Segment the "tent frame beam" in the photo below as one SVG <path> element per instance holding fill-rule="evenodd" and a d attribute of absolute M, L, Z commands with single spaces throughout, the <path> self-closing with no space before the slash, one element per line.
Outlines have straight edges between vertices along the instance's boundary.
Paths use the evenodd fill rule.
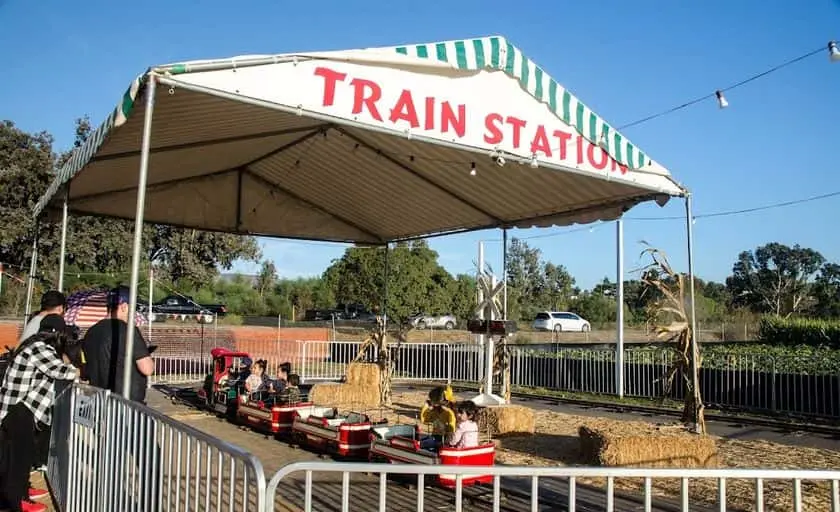
<path fill-rule="evenodd" d="M 501 224 L 503 221 L 475 204 L 460 196 L 433 180 L 419 173 L 407 165 L 394 158 L 358 136 L 340 127 L 335 127 L 336 130 L 368 149 L 375 151 L 392 164 L 408 172 L 413 176 L 434 187 L 438 190 L 444 193 L 485 216 Z"/>
<path fill-rule="evenodd" d="M 322 126 L 307 134 L 268 152 L 258 157 L 236 166 L 208 173 L 186 177 L 160 181 L 148 185 L 149 189 L 163 188 L 163 187 L 198 181 L 208 178 L 216 177 L 235 172 L 286 150 L 318 134 Z M 83 201 L 111 195 L 113 194 L 129 192 L 137 189 L 136 185 L 107 191 L 99 192 L 92 194 L 84 195 L 74 198 L 75 201 Z"/>
<path fill-rule="evenodd" d="M 223 144 L 248 141 L 274 137 L 313 130 L 317 130 L 319 125 L 313 126 L 299 127 L 245 135 L 226 137 L 187 143 L 169 145 L 151 149 L 150 154 L 154 155 L 168 152 L 192 149 L 197 149 L 218 144 Z M 91 158 L 90 163 L 95 163 L 134 157 L 140 156 L 141 151 L 128 151 Z"/>
<path fill-rule="evenodd" d="M 271 190 L 277 190 L 309 206 L 314 209 L 331 217 L 361 232 L 374 239 L 371 243 L 379 245 L 388 242 L 382 236 L 372 232 L 367 229 L 348 219 L 308 200 L 302 197 L 286 188 L 272 182 L 248 168 L 245 168 L 245 172 L 252 178 L 259 182 Z"/>

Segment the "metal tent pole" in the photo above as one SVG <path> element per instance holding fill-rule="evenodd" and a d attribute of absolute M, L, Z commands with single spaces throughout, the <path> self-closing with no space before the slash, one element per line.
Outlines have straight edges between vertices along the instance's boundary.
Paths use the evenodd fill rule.
<path fill-rule="evenodd" d="M 503 247 L 503 253 L 502 270 L 503 274 L 502 279 L 504 283 L 503 298 L 503 320 L 508 320 L 508 292 L 507 288 L 508 258 L 508 250 L 507 252 L 508 244 L 507 229 L 503 229 L 502 235 Z"/>
<path fill-rule="evenodd" d="M 152 344 L 153 325 L 153 321 L 154 315 L 153 311 L 154 277 L 154 271 L 150 261 L 149 280 L 148 307 L 147 306 L 148 337 L 148 341 Z M 199 356 L 203 358 L 203 355 Z"/>
<path fill-rule="evenodd" d="M 35 275 L 37 268 L 38 247 L 39 229 L 39 222 L 36 220 L 34 231 L 29 273 L 26 298 L 24 321 L 24 325 L 28 322 L 32 309 L 31 303 L 33 298 L 35 279 Z"/>
<path fill-rule="evenodd" d="M 617 281 L 616 286 L 616 331 L 617 338 L 615 358 L 615 367 L 616 393 L 619 398 L 624 397 L 624 315 L 623 307 L 624 303 L 624 244 L 623 221 L 620 217 L 616 223 L 616 239 L 617 263 L 616 276 Z"/>
<path fill-rule="evenodd" d="M 65 269 L 66 249 L 66 245 L 68 225 L 68 212 L 69 188 L 65 190 L 65 196 L 62 211 L 62 222 L 60 246 L 60 252 L 57 290 L 63 292 L 64 290 L 64 279 Z"/>
<path fill-rule="evenodd" d="M 389 288 L 388 284 L 390 271 L 390 244 L 386 243 L 385 249 L 384 266 L 384 281 L 383 290 L 384 294 L 382 307 L 383 323 L 387 332 L 387 316 L 388 294 Z"/>
<path fill-rule="evenodd" d="M 691 378 L 692 384 L 692 392 L 696 393 L 699 388 L 699 377 L 697 363 L 697 357 L 699 353 L 697 342 L 697 331 L 695 301 L 694 265 L 693 250 L 693 220 L 691 194 L 687 193 L 685 197 L 687 245 L 687 251 L 689 282 L 689 301 L 691 329 L 690 346 L 691 354 L 690 365 L 692 374 Z M 695 428 L 699 433 L 701 429 L 699 422 L 698 411 L 695 407 L 695 416 L 694 418 Z"/>
<path fill-rule="evenodd" d="M 148 73 L 145 90 L 146 96 L 146 103 L 138 183 L 133 246 L 130 280 L 130 295 L 126 341 L 124 364 L 124 375 L 122 393 L 125 398 L 130 398 L 131 378 L 135 361 L 129 355 L 133 353 L 133 348 L 135 340 L 135 323 L 137 303 L 139 274 L 146 190 L 152 129 L 152 118 L 154 109 L 156 78 L 153 73 Z"/>

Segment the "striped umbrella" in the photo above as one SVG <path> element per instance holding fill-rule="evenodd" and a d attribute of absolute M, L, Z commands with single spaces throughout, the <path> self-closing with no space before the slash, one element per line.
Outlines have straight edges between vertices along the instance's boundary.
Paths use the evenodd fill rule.
<path fill-rule="evenodd" d="M 108 303 L 109 290 L 97 289 L 77 292 L 67 297 L 64 316 L 65 322 L 69 325 L 75 325 L 81 329 L 89 328 L 99 321 L 108 317 L 108 311 L 107 307 Z M 145 316 L 138 311 L 135 316 L 135 323 L 138 327 L 144 325 L 146 321 Z"/>

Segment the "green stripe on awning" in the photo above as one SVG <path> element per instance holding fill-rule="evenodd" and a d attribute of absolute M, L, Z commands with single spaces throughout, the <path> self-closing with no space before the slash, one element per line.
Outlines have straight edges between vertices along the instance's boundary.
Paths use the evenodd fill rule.
<path fill-rule="evenodd" d="M 484 46 L 482 41 L 478 39 L 473 40 L 473 47 L 475 52 L 476 60 L 476 66 L 479 68 L 484 68 L 486 65 L 484 51 Z"/>
<path fill-rule="evenodd" d="M 553 114 L 557 114 L 557 108 L 558 110 L 557 101 L 557 83 L 553 80 L 549 80 L 549 88 L 548 92 L 549 98 L 549 107 Z"/>
<path fill-rule="evenodd" d="M 491 45 L 491 67 L 498 69 L 500 66 L 500 57 L 501 51 L 499 38 L 495 37 L 490 39 Z"/>
<path fill-rule="evenodd" d="M 456 59 L 457 65 L 459 69 L 467 69 L 468 66 L 465 43 L 462 41 L 458 41 L 455 43 L 456 55 Z"/>
<path fill-rule="evenodd" d="M 445 62 L 448 62 L 447 56 L 447 52 L 445 43 L 439 43 L 435 45 L 437 60 Z"/>

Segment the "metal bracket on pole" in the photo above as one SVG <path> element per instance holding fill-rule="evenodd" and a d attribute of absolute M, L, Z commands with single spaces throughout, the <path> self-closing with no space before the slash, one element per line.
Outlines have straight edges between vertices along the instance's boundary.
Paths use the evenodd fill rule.
<path fill-rule="evenodd" d="M 125 354 L 133 354 L 133 348 L 135 341 L 135 320 L 136 316 L 140 261 L 142 245 L 142 236 L 151 139 L 156 86 L 156 77 L 154 73 L 148 73 L 145 90 L 146 98 L 145 113 L 141 148 L 136 207 L 130 283 L 130 298 L 128 315 Z M 126 399 L 130 399 L 131 379 L 134 368 L 135 362 L 133 357 L 124 357 L 124 376 L 122 386 L 122 394 Z"/>

